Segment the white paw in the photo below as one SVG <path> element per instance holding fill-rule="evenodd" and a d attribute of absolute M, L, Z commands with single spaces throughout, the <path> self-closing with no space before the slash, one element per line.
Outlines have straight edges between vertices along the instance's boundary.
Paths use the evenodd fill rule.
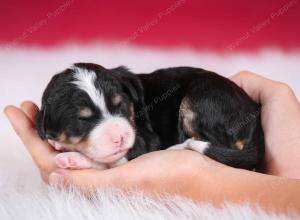
<path fill-rule="evenodd" d="M 210 144 L 209 142 L 200 141 L 191 139 L 190 138 L 187 142 L 187 149 L 193 150 L 203 154 L 206 149 L 209 148 Z"/>
<path fill-rule="evenodd" d="M 58 154 L 55 157 L 55 162 L 58 167 L 66 169 L 66 168 L 73 169 L 83 169 L 92 168 L 92 162 L 87 158 L 83 155 L 77 152 L 66 152 Z"/>
<path fill-rule="evenodd" d="M 192 141 L 194 140 L 190 138 L 190 139 L 185 140 L 183 143 L 174 145 L 166 149 L 169 150 L 179 150 L 188 149 L 188 144 L 191 140 Z"/>
<path fill-rule="evenodd" d="M 171 147 L 167 148 L 167 150 L 181 150 L 185 149 L 185 146 L 187 145 L 183 144 L 179 144 L 175 145 Z"/>

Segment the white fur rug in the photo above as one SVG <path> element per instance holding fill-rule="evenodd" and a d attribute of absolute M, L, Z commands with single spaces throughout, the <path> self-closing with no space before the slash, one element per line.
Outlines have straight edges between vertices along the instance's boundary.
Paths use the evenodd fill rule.
<path fill-rule="evenodd" d="M 111 220 L 118 220 L 122 219 L 127 220 L 173 220 L 196 219 L 218 220 L 241 219 L 253 220 L 254 219 L 274 219 L 278 220 L 293 219 L 300 219 L 295 214 L 285 215 L 272 213 L 268 213 L 258 208 L 253 209 L 246 205 L 239 205 L 227 204 L 220 208 L 216 208 L 207 203 L 195 203 L 185 199 L 174 197 L 163 196 L 159 199 L 154 200 L 137 193 L 125 194 L 119 191 L 113 190 L 101 190 L 95 195 L 93 199 L 88 199 L 75 191 L 62 192 L 50 187 L 44 187 L 44 189 L 27 191 L 22 188 L 14 187 L 3 188 L 0 192 L 0 216 L 2 220 L 9 219 L 17 219 L 28 220 L 41 219 L 46 220 L 61 219 L 63 220 L 68 219 L 77 220 L 81 219 L 90 220 L 100 219 Z"/>
<path fill-rule="evenodd" d="M 99 191 L 94 200 L 90 201 L 74 192 L 61 192 L 45 186 L 41 181 L 38 173 L 30 157 L 13 131 L 3 114 L 0 114 L 0 207 L 0 219 L 26 219 L 30 220 L 41 219 L 127 219 L 131 220 L 138 219 L 218 219 L 300 219 L 300 217 L 268 214 L 259 209 L 252 210 L 247 206 L 226 205 L 220 209 L 214 208 L 208 204 L 195 204 L 189 201 L 178 198 L 165 197 L 155 201 L 137 194 L 125 195 L 117 191 L 105 190 Z M 197 66 L 212 70 L 227 76 L 244 69 L 252 70 L 268 77 L 286 82 L 295 90 L 296 94 L 300 97 L 300 51 L 288 53 L 277 50 L 263 50 L 256 54 L 217 54 L 209 51 L 197 52 L 189 49 L 167 50 L 127 47 L 112 47 L 108 45 L 91 45 L 86 47 L 72 46 L 66 46 L 49 50 L 38 48 L 17 48 L 8 50 L 0 49 L 0 108 L 3 109 L 5 105 L 10 104 L 18 105 L 22 100 L 29 99 L 39 103 L 42 91 L 52 75 L 74 62 L 95 62 L 109 68 L 124 64 L 136 72 L 150 71 L 161 67 L 185 65 Z"/>

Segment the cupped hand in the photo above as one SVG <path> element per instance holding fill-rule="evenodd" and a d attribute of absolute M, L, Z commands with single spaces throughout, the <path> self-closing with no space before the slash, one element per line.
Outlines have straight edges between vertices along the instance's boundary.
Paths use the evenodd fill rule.
<path fill-rule="evenodd" d="M 180 151 L 162 151 L 149 153 L 133 160 L 121 166 L 112 169 L 104 170 L 89 169 L 79 170 L 58 169 L 53 160 L 58 153 L 45 141 L 41 140 L 36 131 L 35 126 L 35 117 L 38 111 L 38 107 L 33 102 L 24 102 L 20 108 L 9 106 L 4 110 L 16 132 L 24 143 L 36 164 L 40 170 L 43 180 L 54 184 L 75 185 L 86 189 L 110 186 L 126 189 L 131 188 L 139 188 L 145 191 L 157 191 L 176 192 L 182 195 L 194 194 L 188 189 L 193 189 L 198 191 L 207 190 L 208 186 L 212 184 L 210 174 L 224 173 L 224 166 L 196 152 L 182 150 Z M 256 101 L 262 104 L 262 123 L 265 134 L 266 144 L 266 156 L 264 173 L 289 177 L 300 178 L 300 157 L 300 142 L 299 138 L 300 130 L 300 109 L 298 101 L 290 88 L 284 84 L 273 81 L 248 72 L 242 72 L 230 78 L 240 86 Z M 193 183 L 196 187 L 192 187 Z"/>
<path fill-rule="evenodd" d="M 300 178 L 300 105 L 294 93 L 288 85 L 268 79 L 250 72 L 244 71 L 230 77 L 233 81 L 247 92 L 249 96 L 253 98 L 256 102 L 260 103 L 262 107 L 261 112 L 261 117 L 265 138 L 266 153 L 264 167 L 262 171 L 265 173 L 280 176 L 295 178 Z"/>
<path fill-rule="evenodd" d="M 67 169 L 59 169 L 54 162 L 54 158 L 59 152 L 54 150 L 46 141 L 41 140 L 36 131 L 35 126 L 35 117 L 39 110 L 35 104 L 27 101 L 22 104 L 20 108 L 12 106 L 6 107 L 5 112 L 16 132 L 23 142 L 39 169 L 42 177 L 46 183 L 64 185 L 70 185 L 88 189 L 92 189 L 100 187 L 107 187 L 111 186 L 125 189 L 136 188 L 141 188 L 145 191 L 151 191 L 156 190 L 161 191 L 165 189 L 169 192 L 181 190 L 188 194 L 186 184 L 190 182 L 191 174 L 200 170 L 208 169 L 220 166 L 215 166 L 216 162 L 195 152 L 189 151 L 162 151 L 149 153 L 127 163 L 121 166 L 106 170 L 92 169 L 73 170 Z"/>

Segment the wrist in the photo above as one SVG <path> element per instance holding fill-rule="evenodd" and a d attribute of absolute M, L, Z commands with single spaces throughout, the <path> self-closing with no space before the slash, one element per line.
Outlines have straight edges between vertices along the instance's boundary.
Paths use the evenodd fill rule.
<path fill-rule="evenodd" d="M 276 152 L 271 152 L 267 154 L 265 164 L 263 170 L 264 173 L 267 173 L 272 175 L 290 178 L 296 178 L 300 179 L 300 164 L 299 166 L 300 157 L 299 153 L 300 145 L 299 140 L 293 140 L 295 141 L 290 141 L 290 143 L 286 143 L 281 146 L 275 147 L 277 146 L 273 147 L 276 148 Z"/>
<path fill-rule="evenodd" d="M 187 157 L 184 164 L 180 164 L 172 174 L 172 178 L 165 182 L 169 193 L 178 195 L 182 196 L 198 201 L 213 201 L 215 198 L 215 196 L 223 193 L 219 193 L 222 181 L 216 181 L 216 178 L 223 178 L 224 171 L 231 168 L 215 161 L 201 154 L 189 150 L 190 155 L 186 154 Z"/>
<path fill-rule="evenodd" d="M 142 191 L 149 192 L 152 194 L 156 192 L 161 193 L 176 194 L 189 197 L 188 194 L 196 190 L 198 191 L 208 187 L 205 184 L 204 177 L 209 178 L 210 173 L 215 172 L 210 170 L 215 168 L 213 167 L 218 167 L 218 163 L 194 151 L 185 150 L 183 151 L 169 151 L 161 152 L 163 155 L 154 159 L 152 158 L 150 165 L 145 166 L 147 159 L 147 155 L 143 156 L 134 160 L 123 166 L 124 170 L 122 173 L 127 173 L 128 177 L 125 185 L 135 189 L 141 189 Z M 139 162 L 143 162 L 140 167 Z"/>

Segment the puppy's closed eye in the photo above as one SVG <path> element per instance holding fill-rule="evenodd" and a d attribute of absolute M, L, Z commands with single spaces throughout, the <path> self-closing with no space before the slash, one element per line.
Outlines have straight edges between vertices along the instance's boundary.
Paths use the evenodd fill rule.
<path fill-rule="evenodd" d="M 92 110 L 88 107 L 81 107 L 79 111 L 79 117 L 82 119 L 90 118 L 93 114 Z"/>
<path fill-rule="evenodd" d="M 116 106 L 120 104 L 123 100 L 122 96 L 120 95 L 115 95 L 112 99 L 112 104 Z"/>

